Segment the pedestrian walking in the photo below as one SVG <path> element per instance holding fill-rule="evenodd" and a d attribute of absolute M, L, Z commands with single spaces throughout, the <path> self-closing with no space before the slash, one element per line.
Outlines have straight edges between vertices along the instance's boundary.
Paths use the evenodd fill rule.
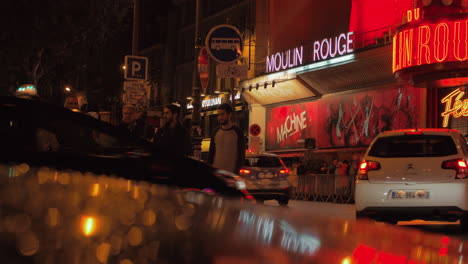
<path fill-rule="evenodd" d="M 232 108 L 229 104 L 223 103 L 218 108 L 218 119 L 220 126 L 213 131 L 211 138 L 208 161 L 211 164 L 215 167 L 221 169 L 236 173 L 238 173 L 243 163 L 245 155 L 245 140 L 242 132 L 232 121 Z"/>
<path fill-rule="evenodd" d="M 119 127 L 127 129 L 129 131 L 136 136 L 141 138 L 145 138 L 145 125 L 143 120 L 137 118 L 136 107 L 133 105 L 124 105 L 122 109 L 122 119 L 120 124 Z"/>
<path fill-rule="evenodd" d="M 180 106 L 173 104 L 168 104 L 163 109 L 163 127 L 159 128 L 156 132 L 152 140 L 155 145 L 160 147 L 170 152 L 174 153 L 178 155 L 187 155 L 187 156 L 192 154 L 192 148 L 191 137 L 189 132 L 182 124 L 180 120 Z"/>
<path fill-rule="evenodd" d="M 318 174 L 328 174 L 328 164 L 324 161 L 322 161 L 321 164 L 322 164 L 320 168 L 319 169 Z"/>
<path fill-rule="evenodd" d="M 333 158 L 332 161 L 333 162 L 329 164 L 328 169 L 328 174 L 334 175 L 336 174 L 335 172 L 338 165 L 338 158 Z"/>
<path fill-rule="evenodd" d="M 354 153 L 352 156 L 351 161 L 349 165 L 348 172 L 348 179 L 350 188 L 350 193 L 353 194 L 354 192 L 355 183 L 356 175 L 358 171 L 359 167 L 359 157 L 358 155 Z"/>

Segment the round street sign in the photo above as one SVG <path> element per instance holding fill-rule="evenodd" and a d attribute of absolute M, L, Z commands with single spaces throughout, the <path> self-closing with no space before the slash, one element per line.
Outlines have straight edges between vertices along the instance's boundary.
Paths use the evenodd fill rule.
<path fill-rule="evenodd" d="M 261 130 L 260 126 L 257 124 L 252 124 L 249 129 L 250 134 L 253 136 L 258 136 L 260 134 Z"/>
<path fill-rule="evenodd" d="M 239 31 L 236 27 L 229 25 L 219 25 L 212 28 L 207 35 L 205 42 L 207 48 L 209 53 L 214 60 L 220 63 L 231 63 L 241 58 L 243 47 L 243 43 L 242 38 Z"/>

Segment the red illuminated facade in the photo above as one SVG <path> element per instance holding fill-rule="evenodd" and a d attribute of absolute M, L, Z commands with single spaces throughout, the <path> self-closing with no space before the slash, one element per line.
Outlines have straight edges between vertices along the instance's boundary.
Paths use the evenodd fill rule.
<path fill-rule="evenodd" d="M 342 96 L 330 97 L 311 102 L 271 108 L 267 110 L 267 127 L 266 144 L 268 150 L 276 150 L 299 149 L 304 146 L 304 138 L 315 138 L 318 149 L 351 148 L 368 146 L 375 136 L 384 131 L 388 130 L 419 127 L 423 127 L 425 110 L 420 108 L 425 98 L 425 90 L 408 86 L 374 90 L 362 92 L 353 92 Z"/>
<path fill-rule="evenodd" d="M 348 15 L 340 17 L 349 19 L 347 30 L 331 26 L 329 31 L 309 26 L 294 28 L 298 23 L 293 24 L 283 19 L 270 19 L 270 49 L 264 58 L 271 58 L 282 52 L 303 46 L 304 63 L 264 73 L 240 84 L 245 89 L 244 98 L 253 105 L 250 123 L 260 124 L 263 130 L 264 150 L 285 155 L 292 152 L 303 153 L 307 148 L 309 138 L 315 143 L 313 153 L 330 152 L 363 152 L 376 136 L 383 131 L 397 129 L 435 127 L 459 129 L 463 134 L 468 134 L 468 15 L 463 4 L 468 7 L 468 1 L 460 0 L 451 2 L 411 0 L 352 0 Z M 347 54 L 323 60 L 319 67 L 313 59 L 314 47 L 312 43 L 342 34 L 344 32 L 352 32 L 352 46 Z M 271 6 L 270 15 L 301 10 L 298 14 L 302 14 L 303 10 L 313 7 L 312 1 L 303 1 L 307 8 L 289 8 L 287 3 L 274 5 L 282 1 L 270 1 Z M 295 22 L 301 21 L 301 16 L 289 16 Z M 308 29 L 314 32 L 308 35 L 304 30 Z M 322 20 L 331 21 L 322 15 Z M 255 109 L 261 109 L 257 115 Z"/>
<path fill-rule="evenodd" d="M 416 9 L 412 14 L 416 14 L 413 21 L 401 27 L 399 33 L 393 37 L 393 73 L 407 69 L 414 71 L 419 70 L 415 67 L 439 63 L 455 62 L 457 63 L 461 62 L 465 63 L 468 59 L 468 15 L 460 15 L 453 17 L 449 20 L 444 18 L 434 22 L 429 20 L 420 19 L 419 9 Z"/>

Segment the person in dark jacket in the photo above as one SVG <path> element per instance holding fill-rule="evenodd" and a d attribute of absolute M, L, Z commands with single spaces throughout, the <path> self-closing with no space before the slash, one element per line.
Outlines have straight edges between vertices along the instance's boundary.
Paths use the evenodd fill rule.
<path fill-rule="evenodd" d="M 145 139 L 146 137 L 145 125 L 143 120 L 137 118 L 137 115 L 136 106 L 132 105 L 124 105 L 122 109 L 122 118 L 121 123 L 117 126 L 126 129 L 136 136 Z"/>
<path fill-rule="evenodd" d="M 190 133 L 188 131 L 182 124 L 179 118 L 180 112 L 180 106 L 174 104 L 170 104 L 165 106 L 163 110 L 163 119 L 164 125 L 157 130 L 153 138 L 153 143 L 158 146 L 178 155 L 191 155 L 192 151 L 192 146 Z"/>
<path fill-rule="evenodd" d="M 208 162 L 217 168 L 236 173 L 238 173 L 244 161 L 245 153 L 245 140 L 241 129 L 234 125 L 232 121 L 232 108 L 229 104 L 223 103 L 218 108 L 218 119 L 220 126 L 213 131 L 211 138 Z"/>

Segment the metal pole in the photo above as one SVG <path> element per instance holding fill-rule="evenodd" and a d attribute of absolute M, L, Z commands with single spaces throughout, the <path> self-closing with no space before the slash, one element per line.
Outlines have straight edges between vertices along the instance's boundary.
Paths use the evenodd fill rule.
<path fill-rule="evenodd" d="M 138 0 L 134 0 L 134 8 L 133 23 L 132 42 L 132 55 L 137 55 L 138 51 L 139 30 L 139 17 L 140 5 L 140 1 Z"/>
<path fill-rule="evenodd" d="M 200 0 L 196 0 L 196 9 L 195 24 L 194 47 L 194 66 L 192 80 L 192 94 L 193 100 L 192 102 L 193 108 L 191 124 L 191 129 L 193 152 L 193 156 L 197 159 L 201 160 L 201 146 L 202 138 L 200 134 L 201 128 L 201 92 L 199 76 L 198 67 L 198 59 L 200 46 L 199 25 L 200 16 L 199 12 L 200 6 Z"/>

